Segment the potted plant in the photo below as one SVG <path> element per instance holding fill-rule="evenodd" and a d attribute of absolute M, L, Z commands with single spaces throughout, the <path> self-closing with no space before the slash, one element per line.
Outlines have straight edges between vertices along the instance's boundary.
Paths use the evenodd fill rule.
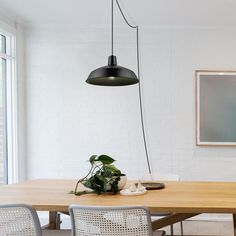
<path fill-rule="evenodd" d="M 120 170 L 113 165 L 114 159 L 107 155 L 94 155 L 90 157 L 89 161 L 91 165 L 91 167 L 87 175 L 83 178 L 77 181 L 77 183 L 75 189 L 73 193 L 76 195 L 80 195 L 88 193 L 92 193 L 91 192 L 85 191 L 77 191 L 78 187 L 80 183 L 84 185 L 87 188 L 91 189 L 94 193 L 98 194 L 102 194 L 108 192 L 110 192 L 114 194 L 118 193 L 124 186 L 126 183 L 126 178 L 125 174 L 122 174 Z"/>

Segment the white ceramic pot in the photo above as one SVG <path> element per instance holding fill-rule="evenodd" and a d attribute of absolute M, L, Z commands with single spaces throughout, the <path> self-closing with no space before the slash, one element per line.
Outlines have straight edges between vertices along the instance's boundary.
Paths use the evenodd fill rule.
<path fill-rule="evenodd" d="M 121 190 L 123 189 L 126 184 L 127 180 L 127 176 L 125 175 L 120 177 L 120 181 L 118 183 L 118 189 Z"/>

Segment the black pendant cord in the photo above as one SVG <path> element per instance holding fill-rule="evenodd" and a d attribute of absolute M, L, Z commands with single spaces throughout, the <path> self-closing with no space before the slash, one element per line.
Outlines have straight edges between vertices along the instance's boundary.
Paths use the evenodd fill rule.
<path fill-rule="evenodd" d="M 114 37 L 114 33 L 113 26 L 114 22 L 113 24 L 114 20 L 114 6 L 113 8 L 114 3 L 113 5 L 114 1 L 112 0 L 111 1 L 111 55 L 113 55 L 113 44 L 114 38 L 113 40 Z"/>
<path fill-rule="evenodd" d="M 141 85 L 140 66 L 140 59 L 139 40 L 139 30 L 138 25 L 131 25 L 126 18 L 124 14 L 118 1 L 119 0 L 116 0 L 117 5 L 122 16 L 125 21 L 129 27 L 136 29 L 136 47 L 137 53 L 137 65 L 139 84 L 138 82 L 139 90 L 139 99 L 140 115 L 142 127 L 143 140 L 144 144 L 146 159 L 148 167 L 149 174 L 153 173 L 152 172 L 151 168 L 149 155 L 147 146 L 145 130 L 144 121 L 142 96 Z M 112 27 L 112 35 L 113 33 L 113 25 Z M 113 17 L 112 19 L 112 26 L 113 24 Z M 113 0 L 112 1 L 113 3 Z M 113 45 L 113 42 L 112 43 Z M 113 48 L 112 49 L 113 51 Z"/>

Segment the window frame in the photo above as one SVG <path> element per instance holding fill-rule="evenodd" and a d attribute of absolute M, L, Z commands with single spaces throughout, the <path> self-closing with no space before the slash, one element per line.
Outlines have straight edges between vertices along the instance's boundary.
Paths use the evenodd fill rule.
<path fill-rule="evenodd" d="M 7 65 L 7 69 L 6 74 L 7 72 L 6 85 L 6 111 L 7 117 L 6 121 L 7 125 L 7 140 L 6 138 L 7 146 L 7 158 L 6 162 L 7 170 L 7 175 L 5 179 L 7 184 L 15 183 L 19 181 L 19 168 L 18 151 L 18 147 L 17 116 L 17 77 L 16 68 L 17 70 L 16 63 L 16 30 L 9 26 L 4 28 L 0 22 L 0 34 L 6 36 L 7 43 L 10 45 L 9 52 L 3 53 L 0 52 L 0 57 L 6 60 Z"/>

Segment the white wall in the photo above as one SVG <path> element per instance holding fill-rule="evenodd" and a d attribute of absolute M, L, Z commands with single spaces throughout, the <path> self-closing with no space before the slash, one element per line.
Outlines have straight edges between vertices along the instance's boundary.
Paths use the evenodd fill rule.
<path fill-rule="evenodd" d="M 77 178 L 83 176 L 89 167 L 86 161 L 91 154 L 109 154 L 117 160 L 117 165 L 131 178 L 139 178 L 147 171 L 140 125 L 138 102 L 138 86 L 133 86 L 121 88 L 99 87 L 87 85 L 85 81 L 90 71 L 95 68 L 106 64 L 109 53 L 109 29 L 79 29 L 75 27 L 53 26 L 28 28 L 26 38 L 26 94 L 27 160 L 28 178 Z M 158 172 L 172 172 L 180 175 L 183 180 L 236 180 L 236 148 L 195 147 L 194 70 L 199 69 L 235 69 L 236 53 L 236 29 L 214 29 L 160 28 L 158 29 L 141 29 L 141 56 L 145 121 L 147 129 L 147 137 L 153 171 Z M 119 64 L 136 70 L 135 61 L 135 32 L 120 29 L 116 36 L 116 53 Z"/>

